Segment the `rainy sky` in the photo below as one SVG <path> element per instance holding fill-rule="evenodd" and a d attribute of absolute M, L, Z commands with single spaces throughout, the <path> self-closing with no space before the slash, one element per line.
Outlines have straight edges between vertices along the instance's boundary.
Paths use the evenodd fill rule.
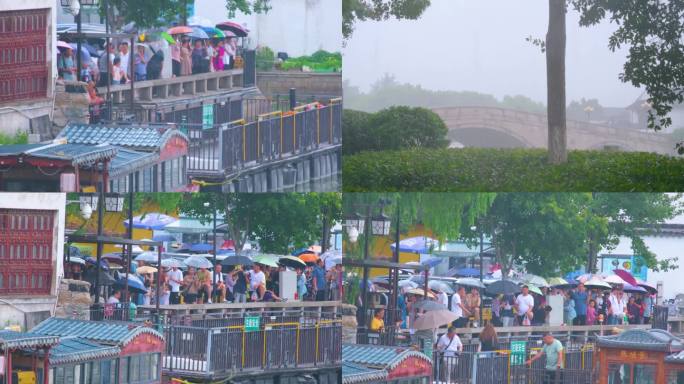
<path fill-rule="evenodd" d="M 399 82 L 417 84 L 432 90 L 476 91 L 498 96 L 521 94 L 545 103 L 546 97 L 546 70 L 545 57 L 538 48 L 525 40 L 529 36 L 544 38 L 548 25 L 548 2 L 544 0 L 433 0 L 431 6 L 418 21 L 388 21 L 358 23 L 344 50 L 344 79 L 364 90 L 386 73 L 394 75 Z M 632 103 L 641 93 L 639 89 L 618 80 L 627 53 L 624 49 L 614 53 L 608 49 L 608 37 L 617 27 L 607 22 L 595 27 L 579 27 L 577 12 L 570 10 L 567 21 L 568 34 L 566 68 L 567 94 L 568 102 L 582 98 L 598 98 L 603 106 L 625 106 Z"/>

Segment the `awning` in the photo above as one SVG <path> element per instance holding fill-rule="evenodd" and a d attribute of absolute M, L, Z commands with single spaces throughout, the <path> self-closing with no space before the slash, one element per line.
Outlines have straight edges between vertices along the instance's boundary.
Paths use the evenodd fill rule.
<path fill-rule="evenodd" d="M 16 349 L 21 348 L 34 348 L 51 347 L 59 342 L 59 337 L 50 335 L 45 335 L 28 332 L 24 333 L 7 330 L 0 330 L 0 350 Z"/>

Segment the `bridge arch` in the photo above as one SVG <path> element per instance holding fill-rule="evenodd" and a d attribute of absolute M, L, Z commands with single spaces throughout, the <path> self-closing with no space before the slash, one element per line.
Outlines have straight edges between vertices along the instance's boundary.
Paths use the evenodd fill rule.
<path fill-rule="evenodd" d="M 489 127 L 482 126 L 478 127 L 462 127 L 450 129 L 447 136 L 450 141 L 459 143 L 466 147 L 491 148 L 531 148 L 532 144 L 523 136 L 509 130 L 495 127 Z"/>

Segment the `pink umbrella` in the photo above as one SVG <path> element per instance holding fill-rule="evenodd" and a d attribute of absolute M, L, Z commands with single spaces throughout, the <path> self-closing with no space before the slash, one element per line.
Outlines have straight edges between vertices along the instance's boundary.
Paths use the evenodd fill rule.
<path fill-rule="evenodd" d="M 72 48 L 69 43 L 62 41 L 57 41 L 57 45 L 56 43 L 57 48 L 65 48 L 72 49 Z"/>
<path fill-rule="evenodd" d="M 613 272 L 621 278 L 626 282 L 633 286 L 637 286 L 638 283 L 633 275 L 627 271 L 622 269 L 615 269 Z"/>

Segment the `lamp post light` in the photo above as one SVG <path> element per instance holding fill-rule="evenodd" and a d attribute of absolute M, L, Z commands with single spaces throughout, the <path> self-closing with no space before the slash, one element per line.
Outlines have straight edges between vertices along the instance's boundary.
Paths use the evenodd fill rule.
<path fill-rule="evenodd" d="M 204 202 L 203 204 L 206 209 L 212 207 L 213 215 L 213 255 L 212 262 L 214 266 L 212 270 L 212 286 L 216 284 L 217 272 L 216 274 L 217 252 L 217 212 L 216 207 L 209 202 Z M 208 298 L 209 301 L 212 298 Z"/>
<path fill-rule="evenodd" d="M 483 283 L 483 276 L 484 272 L 483 265 L 483 255 L 484 253 L 483 248 L 483 244 L 484 236 L 482 228 L 478 228 L 477 226 L 473 226 L 470 228 L 472 232 L 479 231 L 479 278 L 481 283 Z M 483 305 L 483 301 L 480 297 L 480 319 L 482 319 Z"/>
<path fill-rule="evenodd" d="M 584 110 L 587 115 L 587 121 L 591 121 L 590 120 L 591 113 L 595 110 L 594 109 L 593 107 L 589 105 L 584 108 Z"/>
<path fill-rule="evenodd" d="M 97 240 L 95 286 L 95 305 L 99 305 L 100 289 L 99 279 L 101 264 L 100 266 L 103 249 L 103 243 L 99 238 L 103 232 L 103 224 L 105 212 L 121 212 L 123 209 L 123 197 L 117 194 L 105 194 L 104 188 L 100 188 L 99 194 L 84 194 L 79 196 L 79 200 L 81 203 L 86 202 L 86 204 L 96 204 L 98 213 Z"/>

